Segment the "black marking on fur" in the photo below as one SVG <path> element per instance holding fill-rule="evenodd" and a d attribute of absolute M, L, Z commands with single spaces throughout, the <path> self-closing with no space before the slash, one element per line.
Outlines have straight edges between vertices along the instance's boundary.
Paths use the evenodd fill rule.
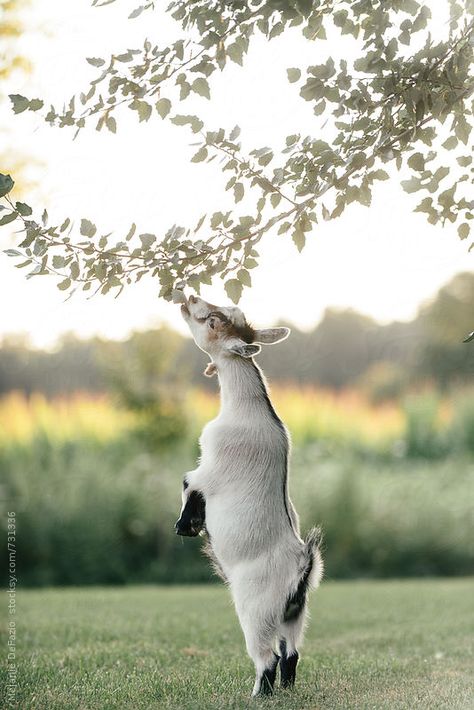
<path fill-rule="evenodd" d="M 186 490 L 189 486 L 189 485 L 186 479 L 184 479 L 183 482 L 183 490 L 186 491 Z"/>
<path fill-rule="evenodd" d="M 296 591 L 288 598 L 285 609 L 283 620 L 286 622 L 296 620 L 304 609 L 309 585 L 309 579 L 313 567 L 314 561 L 313 555 L 311 555 L 306 568 L 298 584 Z"/>
<path fill-rule="evenodd" d="M 297 651 L 295 651 L 291 654 L 287 655 L 286 639 L 282 639 L 280 643 L 281 661 L 280 660 L 281 688 L 288 688 L 294 686 L 296 677 L 296 669 L 299 659 L 299 655 Z"/>
<path fill-rule="evenodd" d="M 267 407 L 272 418 L 277 425 L 282 431 L 286 435 L 286 429 L 283 423 L 277 414 L 270 400 L 266 386 L 262 376 L 262 372 L 255 362 L 253 362 L 253 366 L 258 377 L 261 389 L 262 394 L 265 400 Z"/>
<path fill-rule="evenodd" d="M 205 500 L 203 494 L 197 491 L 192 491 L 190 494 L 179 519 L 175 525 L 175 530 L 178 535 L 194 537 L 198 535 L 204 527 L 205 521 Z"/>
<path fill-rule="evenodd" d="M 241 339 L 248 344 L 253 344 L 255 337 L 255 331 L 253 327 L 248 323 L 246 322 L 242 325 L 238 326 L 234 324 L 233 327 Z"/>
<path fill-rule="evenodd" d="M 261 388 L 262 394 L 270 414 L 276 424 L 284 434 L 287 440 L 287 431 L 282 421 L 277 414 L 272 404 L 259 367 L 254 363 L 253 363 Z M 283 500 L 286 514 L 291 527 L 296 533 L 293 521 L 289 512 L 288 499 L 288 449 L 285 455 L 285 474 L 283 480 L 282 488 Z"/>
<path fill-rule="evenodd" d="M 273 688 L 274 688 L 277 670 L 280 659 L 278 655 L 274 653 L 274 660 L 271 666 L 263 671 L 260 681 L 259 695 L 269 695 L 273 694 Z"/>

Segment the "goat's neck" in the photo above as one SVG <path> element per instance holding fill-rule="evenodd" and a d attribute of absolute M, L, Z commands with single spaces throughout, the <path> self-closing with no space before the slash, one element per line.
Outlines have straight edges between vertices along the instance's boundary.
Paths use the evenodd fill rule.
<path fill-rule="evenodd" d="M 268 396 L 263 375 L 251 358 L 227 357 L 218 362 L 218 371 L 221 393 L 221 414 L 241 415 L 246 412 L 257 409 L 262 406 L 266 406 L 265 401 Z"/>

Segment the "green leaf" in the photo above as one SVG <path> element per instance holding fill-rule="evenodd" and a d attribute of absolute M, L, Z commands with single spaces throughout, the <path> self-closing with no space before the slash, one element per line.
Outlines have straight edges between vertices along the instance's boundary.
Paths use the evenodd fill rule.
<path fill-rule="evenodd" d="M 242 66 L 243 62 L 243 47 L 236 42 L 226 47 L 226 53 L 229 58 L 234 62 L 241 66 Z"/>
<path fill-rule="evenodd" d="M 156 236 L 153 234 L 144 233 L 146 234 L 140 234 L 139 237 L 140 240 L 144 249 L 149 249 L 153 244 L 156 240 Z"/>
<path fill-rule="evenodd" d="M 7 249 L 3 251 L 6 255 L 11 257 L 22 256 L 22 254 L 20 251 L 13 249 Z"/>
<path fill-rule="evenodd" d="M 459 114 L 455 127 L 455 134 L 458 139 L 465 145 L 467 145 L 471 131 L 471 126 L 467 121 L 463 114 Z"/>
<path fill-rule="evenodd" d="M 80 230 L 81 235 L 92 238 L 95 234 L 97 230 L 96 226 L 88 219 L 81 219 L 81 223 Z"/>
<path fill-rule="evenodd" d="M 28 109 L 32 111 L 36 111 L 41 109 L 44 105 L 43 101 L 39 99 L 33 99 L 29 101 Z"/>
<path fill-rule="evenodd" d="M 16 210 L 5 215 L 1 218 L 0 219 L 0 226 L 3 226 L 12 222 L 18 217 L 18 212 L 17 214 Z"/>
<path fill-rule="evenodd" d="M 71 279 L 69 278 L 64 279 L 64 280 L 57 284 L 57 287 L 58 289 L 63 291 L 69 289 L 71 285 Z"/>
<path fill-rule="evenodd" d="M 399 4 L 400 6 L 400 10 L 407 13 L 411 15 L 415 15 L 418 11 L 420 6 L 416 0 L 400 0 Z"/>
<path fill-rule="evenodd" d="M 320 102 L 316 104 L 313 110 L 314 114 L 317 116 L 321 115 L 324 111 L 325 110 L 326 104 L 325 100 L 321 100 Z"/>
<path fill-rule="evenodd" d="M 79 265 L 77 261 L 73 261 L 70 266 L 70 269 L 71 279 L 75 281 L 79 276 L 80 274 L 80 269 Z"/>
<path fill-rule="evenodd" d="M 29 100 L 25 97 L 21 95 L 15 94 L 10 94 L 9 97 L 12 102 L 13 106 L 13 110 L 16 115 L 28 109 L 29 104 Z"/>
<path fill-rule="evenodd" d="M 166 98 L 161 98 L 156 102 L 155 107 L 162 119 L 166 118 L 169 113 L 171 109 L 171 101 Z"/>
<path fill-rule="evenodd" d="M 32 208 L 28 205 L 25 203 L 20 202 L 16 202 L 15 206 L 18 213 L 22 216 L 30 216 L 32 213 Z"/>
<path fill-rule="evenodd" d="M 225 290 L 230 299 L 236 304 L 238 303 L 241 297 L 243 288 L 242 284 L 239 280 L 234 278 L 229 280 L 225 282 Z"/>
<path fill-rule="evenodd" d="M 239 202 L 243 199 L 244 195 L 244 187 L 242 183 L 238 182 L 234 185 L 234 197 L 235 203 Z"/>
<path fill-rule="evenodd" d="M 466 223 L 462 223 L 458 228 L 458 234 L 461 240 L 465 239 L 469 236 L 470 230 L 470 226 Z"/>
<path fill-rule="evenodd" d="M 448 150 L 453 150 L 451 149 L 457 148 L 456 147 L 458 143 L 458 139 L 454 136 L 451 136 L 441 145 Z"/>
<path fill-rule="evenodd" d="M 195 116 L 191 115 L 177 115 L 170 119 L 172 123 L 179 126 L 190 125 L 193 132 L 196 133 L 200 131 L 203 127 L 203 123 L 200 119 Z"/>
<path fill-rule="evenodd" d="M 246 269 L 240 269 L 237 273 L 237 277 L 240 282 L 245 286 L 251 287 L 251 279 L 250 275 Z"/>
<path fill-rule="evenodd" d="M 272 207 L 275 208 L 277 207 L 281 200 L 281 195 L 278 193 L 272 193 L 270 199 Z"/>
<path fill-rule="evenodd" d="M 105 120 L 105 123 L 110 132 L 114 133 L 115 135 L 117 128 L 117 126 L 116 121 L 114 117 L 108 115 Z"/>
<path fill-rule="evenodd" d="M 191 87 L 193 91 L 199 95 L 204 97 L 210 100 L 210 92 L 209 85 L 206 79 L 202 77 L 200 77 L 193 82 Z"/>
<path fill-rule="evenodd" d="M 415 192 L 421 188 L 420 180 L 417 178 L 412 178 L 409 180 L 401 181 L 401 184 L 403 188 L 407 193 L 411 193 Z"/>
<path fill-rule="evenodd" d="M 412 155 L 408 160 L 408 166 L 412 169 L 420 172 L 424 170 L 425 163 L 425 159 L 422 153 L 418 152 Z"/>
<path fill-rule="evenodd" d="M 385 170 L 381 169 L 378 169 L 370 173 L 371 178 L 374 180 L 379 180 L 384 181 L 389 179 L 389 175 L 388 174 Z"/>
<path fill-rule="evenodd" d="M 129 241 L 134 235 L 136 230 L 136 224 L 134 223 L 133 222 L 128 233 L 125 238 L 127 240 L 125 241 Z"/>
<path fill-rule="evenodd" d="M 287 221 L 283 223 L 282 223 L 279 228 L 277 234 L 280 235 L 287 232 L 291 226 L 291 223 Z"/>
<path fill-rule="evenodd" d="M 303 230 L 297 226 L 292 233 L 292 237 L 293 241 L 297 248 L 300 253 L 304 247 L 306 242 L 306 238 Z"/>
<path fill-rule="evenodd" d="M 194 156 L 192 157 L 191 162 L 192 162 L 196 163 L 204 161 L 207 157 L 208 155 L 208 151 L 206 147 L 202 146 Z"/>
<path fill-rule="evenodd" d="M 244 261 L 244 266 L 248 269 L 252 269 L 257 267 L 258 266 L 258 262 L 253 258 L 251 257 L 247 257 Z"/>
<path fill-rule="evenodd" d="M 188 82 L 184 81 L 183 80 L 180 84 L 180 99 L 181 101 L 187 98 L 189 95 L 191 91 L 191 86 Z"/>
<path fill-rule="evenodd" d="M 237 124 L 232 130 L 229 136 L 229 140 L 232 142 L 236 140 L 239 137 L 241 130 L 240 128 Z"/>
<path fill-rule="evenodd" d="M 103 66 L 105 64 L 105 60 L 101 58 L 86 58 L 86 61 L 91 65 L 98 68 L 99 67 Z"/>
<path fill-rule="evenodd" d="M 140 16 L 144 10 L 145 8 L 145 6 L 139 6 L 129 14 L 128 19 L 134 19 Z"/>
<path fill-rule="evenodd" d="M 14 182 L 10 175 L 0 174 L 0 198 L 3 197 L 11 191 L 15 183 Z"/>
<path fill-rule="evenodd" d="M 152 106 L 145 101 L 135 101 L 135 107 L 138 113 L 140 122 L 148 121 L 151 115 L 152 111 Z"/>
<path fill-rule="evenodd" d="M 454 202 L 454 196 L 456 189 L 457 185 L 456 184 L 441 193 L 438 198 L 439 204 L 443 206 L 444 208 L 449 210 L 449 208 L 453 206 Z"/>
<path fill-rule="evenodd" d="M 288 80 L 290 83 L 294 83 L 298 81 L 300 79 L 301 75 L 301 70 L 298 68 L 288 68 L 287 70 Z"/>
<path fill-rule="evenodd" d="M 52 264 L 54 269 L 58 269 L 63 267 L 65 264 L 65 259 L 63 256 L 57 255 L 53 255 Z"/>

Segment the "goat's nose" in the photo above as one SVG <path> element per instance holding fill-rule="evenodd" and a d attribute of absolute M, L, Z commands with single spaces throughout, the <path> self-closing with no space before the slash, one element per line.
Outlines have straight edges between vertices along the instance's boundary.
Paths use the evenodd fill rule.
<path fill-rule="evenodd" d="M 197 297 L 196 297 L 193 295 L 191 295 L 188 300 L 192 304 L 196 304 L 197 302 Z"/>

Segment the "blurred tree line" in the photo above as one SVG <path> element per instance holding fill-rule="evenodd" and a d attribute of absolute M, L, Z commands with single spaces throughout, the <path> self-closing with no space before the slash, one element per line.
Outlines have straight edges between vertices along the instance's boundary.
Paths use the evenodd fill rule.
<path fill-rule="evenodd" d="M 362 386 L 374 401 L 395 398 L 410 387 L 427 381 L 436 384 L 441 390 L 472 380 L 474 372 L 472 346 L 461 343 L 462 336 L 472 328 L 472 304 L 474 300 L 474 274 L 460 273 L 444 286 L 433 300 L 421 308 L 415 319 L 409 322 L 394 322 L 384 326 L 352 310 L 327 309 L 321 321 L 311 332 L 305 333 L 293 328 L 291 337 L 277 348 L 266 348 L 258 358 L 270 380 L 301 385 L 310 384 L 333 389 L 355 386 Z M 133 334 L 124 342 L 110 342 L 96 338 L 84 341 L 70 335 L 64 336 L 53 352 L 34 350 L 22 336 L 6 336 L 0 348 L 0 395 L 12 390 L 20 390 L 28 394 L 38 391 L 50 396 L 82 390 L 92 392 L 115 391 L 127 407 L 145 414 L 164 406 L 172 410 L 187 383 L 214 388 L 214 384 L 201 376 L 208 357 L 199 351 L 192 341 L 167 328 L 162 328 Z"/>

